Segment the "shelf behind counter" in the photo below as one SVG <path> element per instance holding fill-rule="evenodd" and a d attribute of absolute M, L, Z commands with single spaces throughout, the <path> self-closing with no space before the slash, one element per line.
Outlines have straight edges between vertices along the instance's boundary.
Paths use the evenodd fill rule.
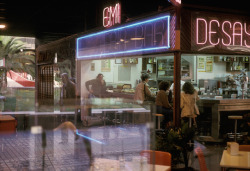
<path fill-rule="evenodd" d="M 202 111 L 205 114 L 209 111 L 204 108 L 210 108 L 211 114 L 211 135 L 215 140 L 219 140 L 223 135 L 220 134 L 224 131 L 219 130 L 221 129 L 225 129 L 224 126 L 228 128 L 234 128 L 234 125 L 227 124 L 225 125 L 228 121 L 226 116 L 222 116 L 225 115 L 239 115 L 243 116 L 246 113 L 250 113 L 250 98 L 247 99 L 237 98 L 232 99 L 232 98 L 217 99 L 209 97 L 200 97 L 200 99 L 197 103 L 202 115 Z M 224 125 L 222 125 L 222 120 L 224 123 Z"/>

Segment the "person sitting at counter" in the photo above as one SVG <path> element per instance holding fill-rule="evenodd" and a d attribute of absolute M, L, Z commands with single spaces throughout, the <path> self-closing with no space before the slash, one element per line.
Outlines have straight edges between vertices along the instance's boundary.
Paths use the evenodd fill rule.
<path fill-rule="evenodd" d="M 186 118 L 193 118 L 194 125 L 196 125 L 196 118 L 198 114 L 199 116 L 199 111 L 197 105 L 196 106 L 196 101 L 199 100 L 198 93 L 194 88 L 194 86 L 189 82 L 185 82 L 182 88 L 181 97 L 181 110 L 182 108 L 181 115 L 182 119 L 187 120 Z"/>
<path fill-rule="evenodd" d="M 155 100 L 151 92 L 147 83 L 148 83 L 150 77 L 149 74 L 142 73 L 141 78 L 142 82 L 137 85 L 136 88 L 134 98 L 135 101 L 141 104 L 146 100 L 150 100 L 153 101 Z"/>
<path fill-rule="evenodd" d="M 106 90 L 106 83 L 104 79 L 102 78 L 104 77 L 103 74 L 99 73 L 96 78 L 97 79 L 93 79 L 85 82 L 85 85 L 90 94 L 90 97 L 106 97 L 108 93 Z"/>
<path fill-rule="evenodd" d="M 170 104 L 168 99 L 169 99 L 166 91 L 168 91 L 170 87 L 170 83 L 167 81 L 161 81 L 159 85 L 159 90 L 156 97 L 156 107 L 157 113 L 165 115 L 164 116 L 164 118 L 161 124 L 162 124 L 162 128 L 168 127 L 171 123 L 173 119 L 173 108 Z"/>

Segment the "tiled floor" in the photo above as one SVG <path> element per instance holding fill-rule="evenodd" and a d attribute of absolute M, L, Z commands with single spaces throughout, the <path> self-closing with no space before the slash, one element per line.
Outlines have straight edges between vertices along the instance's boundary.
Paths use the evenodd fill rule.
<path fill-rule="evenodd" d="M 115 127 L 110 126 L 104 127 L 98 127 L 79 130 L 79 138 L 75 139 L 75 135 L 70 131 L 46 131 L 46 147 L 42 148 L 43 142 L 41 134 L 34 135 L 28 131 L 18 132 L 14 135 L 0 137 L 0 171 L 11 170 L 11 171 L 38 170 L 58 171 L 65 170 L 83 171 L 89 169 L 90 158 L 86 147 L 91 147 L 92 158 L 102 158 L 119 159 L 119 156 L 123 155 L 126 161 L 131 161 L 134 156 L 138 156 L 141 150 L 149 148 L 149 143 L 150 139 L 148 129 L 144 124 L 139 126 Z M 195 141 L 195 146 L 199 146 L 203 149 L 208 169 L 215 171 L 220 170 L 219 164 L 224 145 L 216 144 L 203 144 Z M 192 153 L 190 153 L 190 158 L 189 165 L 196 170 L 199 170 L 199 165 L 197 157 Z"/>
<path fill-rule="evenodd" d="M 33 135 L 29 131 L 23 132 L 19 132 L 15 135 L 7 136 L 1 136 L 0 141 L 1 150 L 0 157 L 0 170 L 73 170 L 88 170 L 90 162 L 90 158 L 86 147 L 91 147 L 92 155 L 93 158 L 98 157 L 98 158 L 102 157 L 106 158 L 117 159 L 123 154 L 127 160 L 132 160 L 133 155 L 138 155 L 141 150 L 145 149 L 149 139 L 146 135 L 146 129 L 143 125 L 137 127 L 98 127 L 85 130 L 79 130 L 79 138 L 75 141 L 75 135 L 70 131 L 46 131 L 46 147 L 42 148 L 43 142 L 41 134 Z"/>

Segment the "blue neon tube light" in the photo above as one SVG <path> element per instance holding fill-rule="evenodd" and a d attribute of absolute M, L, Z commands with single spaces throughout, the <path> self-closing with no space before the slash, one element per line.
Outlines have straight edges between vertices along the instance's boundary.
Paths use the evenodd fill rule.
<path fill-rule="evenodd" d="M 169 42 L 170 38 L 170 33 L 169 24 L 170 16 L 168 15 L 158 17 L 142 21 L 112 29 L 99 32 L 87 35 L 77 38 L 77 59 L 87 59 L 107 57 L 115 57 L 127 55 L 131 54 L 131 55 L 166 51 L 171 47 Z"/>
<path fill-rule="evenodd" d="M 76 134 L 84 138 L 95 142 L 101 144 L 106 144 L 100 141 L 87 136 L 79 133 L 77 128 L 76 133 Z"/>

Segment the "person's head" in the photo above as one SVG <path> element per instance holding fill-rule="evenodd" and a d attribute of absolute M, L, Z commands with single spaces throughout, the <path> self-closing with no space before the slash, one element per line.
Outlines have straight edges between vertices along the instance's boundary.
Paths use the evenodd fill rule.
<path fill-rule="evenodd" d="M 69 77 L 67 73 L 62 73 L 61 75 L 62 81 L 63 83 L 67 83 L 69 81 Z"/>
<path fill-rule="evenodd" d="M 165 91 L 169 89 L 170 87 L 170 83 L 167 81 L 161 81 L 159 85 L 159 90 L 164 90 Z"/>
<path fill-rule="evenodd" d="M 148 82 L 150 77 L 149 74 L 145 74 L 145 73 L 141 75 L 141 80 L 147 82 Z"/>
<path fill-rule="evenodd" d="M 99 73 L 96 78 L 100 80 L 103 80 L 103 76 L 104 78 L 103 74 Z"/>
<path fill-rule="evenodd" d="M 186 94 L 193 94 L 195 90 L 193 84 L 192 86 L 191 82 L 185 82 L 182 88 L 182 89 L 185 93 Z"/>

